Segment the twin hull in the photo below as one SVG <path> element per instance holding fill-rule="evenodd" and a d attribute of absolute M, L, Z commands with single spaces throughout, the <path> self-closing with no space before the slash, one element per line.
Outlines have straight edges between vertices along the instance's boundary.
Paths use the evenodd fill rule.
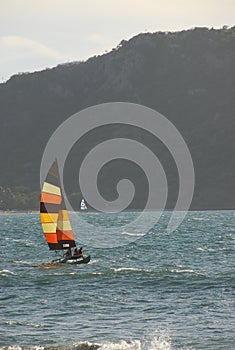
<path fill-rule="evenodd" d="M 66 258 L 68 257 L 62 258 L 60 259 L 59 262 L 60 263 L 78 264 L 84 264 L 89 263 L 90 259 L 90 255 L 88 256 L 83 258 L 77 257 L 72 257 Z"/>

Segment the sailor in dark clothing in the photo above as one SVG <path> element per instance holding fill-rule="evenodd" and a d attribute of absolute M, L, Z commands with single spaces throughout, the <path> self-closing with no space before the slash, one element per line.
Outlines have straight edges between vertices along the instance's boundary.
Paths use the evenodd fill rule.
<path fill-rule="evenodd" d="M 78 251 L 78 256 L 83 258 L 84 257 L 83 252 L 83 247 L 80 247 Z"/>
<path fill-rule="evenodd" d="M 64 257 L 68 257 L 66 258 L 71 257 L 71 248 L 68 248 L 68 249 L 64 255 Z"/>
<path fill-rule="evenodd" d="M 74 250 L 74 256 L 81 257 L 83 258 L 84 257 L 83 252 L 83 247 L 80 247 L 79 250 L 76 248 Z"/>

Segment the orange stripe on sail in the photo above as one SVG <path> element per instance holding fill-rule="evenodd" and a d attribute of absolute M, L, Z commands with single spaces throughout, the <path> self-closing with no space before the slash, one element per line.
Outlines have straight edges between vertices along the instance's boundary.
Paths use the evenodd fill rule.
<path fill-rule="evenodd" d="M 74 240 L 74 235 L 72 230 L 66 231 L 57 230 L 57 239 L 60 240 Z"/>
<path fill-rule="evenodd" d="M 55 233 L 46 233 L 44 234 L 46 239 L 47 243 L 58 243 L 57 236 L 57 234 Z"/>
<path fill-rule="evenodd" d="M 55 204 L 60 204 L 62 200 L 61 196 L 56 195 L 43 192 L 42 192 L 40 200 L 40 202 L 43 202 Z"/>

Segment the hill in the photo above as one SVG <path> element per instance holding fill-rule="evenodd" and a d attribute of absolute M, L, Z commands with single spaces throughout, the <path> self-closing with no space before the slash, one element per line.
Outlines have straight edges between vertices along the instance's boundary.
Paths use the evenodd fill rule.
<path fill-rule="evenodd" d="M 195 193 L 191 209 L 227 209 L 235 207 L 234 193 L 235 153 L 234 135 L 235 125 L 235 27 L 229 28 L 217 29 L 199 28 L 178 32 L 163 32 L 139 34 L 128 41 L 123 41 L 109 53 L 91 58 L 84 62 L 65 64 L 39 72 L 20 74 L 11 77 L 6 83 L 0 84 L 0 138 L 1 142 L 0 161 L 0 184 L 3 189 L 8 188 L 17 192 L 17 188 L 26 187 L 25 193 L 39 191 L 39 172 L 41 159 L 46 143 L 55 129 L 66 119 L 73 114 L 89 106 L 106 102 L 126 101 L 141 104 L 157 110 L 169 119 L 178 129 L 188 145 L 194 162 L 196 177 Z M 140 208 L 146 200 L 146 180 L 142 171 L 132 164 L 127 164 L 117 161 L 108 165 L 100 174 L 101 190 L 106 198 L 111 199 L 116 196 L 115 181 L 127 175 L 137 185 L 138 191 L 130 208 Z M 90 148 L 104 139 L 130 134 L 128 129 L 116 126 L 103 129 L 96 134 L 88 135 L 88 140 L 81 140 L 72 151 L 68 159 L 65 177 L 68 191 L 71 195 L 71 200 L 77 203 L 80 196 L 80 190 L 76 184 L 77 169 L 83 157 Z M 140 134 L 139 130 L 133 130 L 132 136 L 154 150 L 158 149 L 160 159 L 168 176 L 170 191 L 167 208 L 173 208 L 178 192 L 177 170 L 171 158 L 162 145 L 145 133 Z"/>

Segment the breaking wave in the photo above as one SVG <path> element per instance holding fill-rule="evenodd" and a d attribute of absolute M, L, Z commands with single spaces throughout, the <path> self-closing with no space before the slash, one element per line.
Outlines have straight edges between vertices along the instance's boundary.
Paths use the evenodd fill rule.
<path fill-rule="evenodd" d="M 50 347 L 38 346 L 26 347 L 22 347 L 18 345 L 14 346 L 4 347 L 0 347 L 0 350 L 98 350 L 96 349 L 103 350 L 172 350 L 170 339 L 167 335 L 157 337 L 153 336 L 147 339 L 127 341 L 126 340 L 122 340 L 115 342 L 109 341 L 111 342 L 106 342 L 99 344 L 87 342 L 81 342 L 76 344 L 70 345 L 65 345 Z"/>

